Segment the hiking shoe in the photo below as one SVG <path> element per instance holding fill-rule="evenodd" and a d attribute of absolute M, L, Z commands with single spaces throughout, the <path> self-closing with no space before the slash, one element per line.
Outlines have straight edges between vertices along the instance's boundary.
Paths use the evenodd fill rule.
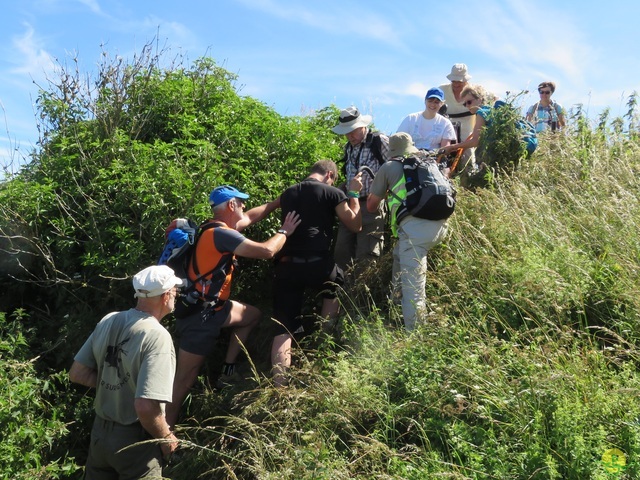
<path fill-rule="evenodd" d="M 221 390 L 228 387 L 235 385 L 243 379 L 241 375 L 236 371 L 230 375 L 221 374 L 217 380 L 214 388 L 217 390 Z"/>

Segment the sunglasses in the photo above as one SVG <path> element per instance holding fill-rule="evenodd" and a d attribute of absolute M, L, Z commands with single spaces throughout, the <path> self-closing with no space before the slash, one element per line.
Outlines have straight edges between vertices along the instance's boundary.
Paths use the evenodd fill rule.
<path fill-rule="evenodd" d="M 539 90 L 539 94 L 543 94 L 547 95 L 551 94 L 551 91 L 547 91 Z"/>
<path fill-rule="evenodd" d="M 464 102 L 463 101 L 463 106 L 466 107 L 468 107 L 472 105 L 473 101 L 474 100 L 468 100 Z"/>

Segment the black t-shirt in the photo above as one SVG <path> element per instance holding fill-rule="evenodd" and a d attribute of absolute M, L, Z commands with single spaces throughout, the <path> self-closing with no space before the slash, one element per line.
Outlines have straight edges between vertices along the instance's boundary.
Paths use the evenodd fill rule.
<path fill-rule="evenodd" d="M 300 215 L 301 223 L 287 240 L 280 255 L 308 256 L 319 255 L 325 255 L 329 253 L 333 236 L 333 230 L 336 220 L 335 208 L 341 203 L 347 201 L 345 193 L 336 187 L 330 186 L 314 179 L 307 179 L 283 191 L 281 198 L 282 219 L 291 211 L 295 211 Z"/>

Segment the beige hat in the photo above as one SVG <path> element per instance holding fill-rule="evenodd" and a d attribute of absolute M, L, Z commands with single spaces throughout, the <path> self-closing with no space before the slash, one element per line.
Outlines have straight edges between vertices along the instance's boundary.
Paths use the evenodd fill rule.
<path fill-rule="evenodd" d="M 415 146 L 411 136 L 405 132 L 399 132 L 394 134 L 389 137 L 389 155 L 391 158 L 398 157 L 402 157 L 406 156 L 410 154 L 418 153 L 419 151 Z"/>
<path fill-rule="evenodd" d="M 349 107 L 341 111 L 338 125 L 332 128 L 333 132 L 340 135 L 345 135 L 360 127 L 365 127 L 371 124 L 372 116 L 368 115 L 361 115 L 359 111 L 356 107 Z"/>
<path fill-rule="evenodd" d="M 451 72 L 446 78 L 452 81 L 460 81 L 465 82 L 472 78 L 468 73 L 466 64 L 459 63 L 452 66 Z"/>
<path fill-rule="evenodd" d="M 176 286 L 182 286 L 183 282 L 180 278 L 176 277 L 174 271 L 169 267 L 165 265 L 156 265 L 145 268 L 133 277 L 133 285 L 136 297 L 144 297 L 146 298 L 159 296 L 170 290 Z"/>

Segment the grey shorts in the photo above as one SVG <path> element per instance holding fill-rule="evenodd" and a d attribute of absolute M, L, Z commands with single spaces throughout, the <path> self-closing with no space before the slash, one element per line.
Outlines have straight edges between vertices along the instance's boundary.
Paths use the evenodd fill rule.
<path fill-rule="evenodd" d="M 139 422 L 131 425 L 124 425 L 102 419 L 96 416 L 91 433 L 91 440 L 84 478 L 94 480 L 111 480 L 124 477 L 131 478 L 161 478 L 163 462 L 160 446 L 156 443 L 140 443 L 151 439 L 150 435 L 143 429 Z M 134 447 L 130 446 L 134 444 L 139 444 Z"/>
<path fill-rule="evenodd" d="M 228 299 L 219 310 L 213 311 L 205 309 L 186 317 L 180 319 L 176 319 L 176 329 L 180 336 L 180 349 L 192 354 L 206 356 L 210 354 L 214 347 L 222 326 L 229 316 L 232 306 L 232 302 Z"/>

